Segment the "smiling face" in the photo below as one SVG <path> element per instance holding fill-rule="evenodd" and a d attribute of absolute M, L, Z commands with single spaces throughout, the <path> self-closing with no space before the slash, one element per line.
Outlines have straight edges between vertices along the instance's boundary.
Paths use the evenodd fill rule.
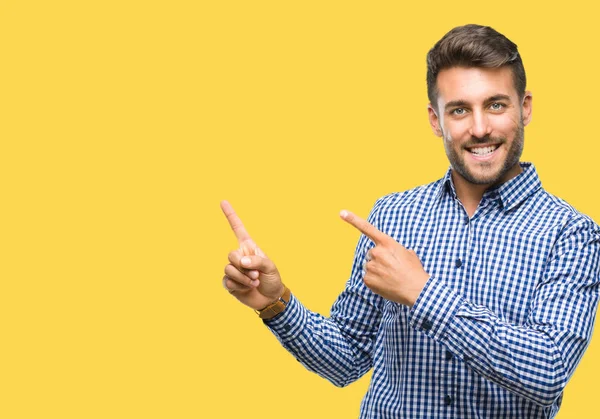
<path fill-rule="evenodd" d="M 520 172 L 519 160 L 523 150 L 524 138 L 524 126 L 528 124 L 531 118 L 531 93 L 526 91 L 521 101 L 515 88 L 511 67 L 490 68 L 464 67 L 453 67 L 439 72 L 437 79 L 437 103 L 435 108 L 430 104 L 428 108 L 430 122 L 435 134 L 443 138 L 445 150 L 453 170 L 454 180 L 465 184 L 490 186 L 506 182 Z"/>

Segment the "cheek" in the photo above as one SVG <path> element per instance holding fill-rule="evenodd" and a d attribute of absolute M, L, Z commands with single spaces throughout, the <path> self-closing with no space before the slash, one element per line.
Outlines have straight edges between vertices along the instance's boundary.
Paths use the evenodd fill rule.
<path fill-rule="evenodd" d="M 518 115 L 505 115 L 504 117 L 498 118 L 494 121 L 494 125 L 493 127 L 494 131 L 505 136 L 511 136 L 519 126 L 520 120 Z"/>
<path fill-rule="evenodd" d="M 453 121 L 445 126 L 443 131 L 444 137 L 448 143 L 454 144 L 464 138 L 468 139 L 470 136 L 468 133 L 468 124 L 464 121 Z"/>

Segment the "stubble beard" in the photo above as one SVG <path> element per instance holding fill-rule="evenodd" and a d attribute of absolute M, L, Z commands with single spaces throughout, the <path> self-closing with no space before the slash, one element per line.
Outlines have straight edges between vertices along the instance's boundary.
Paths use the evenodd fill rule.
<path fill-rule="evenodd" d="M 524 124 L 520 121 L 516 130 L 514 139 L 501 168 L 498 172 L 493 173 L 491 164 L 485 162 L 479 163 L 484 170 L 484 174 L 476 174 L 471 172 L 467 166 L 462 155 L 459 153 L 450 145 L 453 141 L 449 135 L 444 134 L 443 138 L 447 156 L 450 162 L 452 169 L 459 173 L 464 179 L 473 184 L 480 185 L 495 185 L 519 162 L 524 148 Z M 487 136 L 480 139 L 474 139 L 471 145 L 488 143 L 492 142 L 506 144 L 506 138 L 493 137 Z"/>

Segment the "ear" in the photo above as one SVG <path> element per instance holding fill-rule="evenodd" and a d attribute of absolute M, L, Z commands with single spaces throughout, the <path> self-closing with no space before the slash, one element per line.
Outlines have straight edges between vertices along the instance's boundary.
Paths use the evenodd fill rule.
<path fill-rule="evenodd" d="M 434 107 L 429 103 L 427 109 L 428 107 L 429 120 L 430 124 L 435 135 L 439 137 L 442 137 L 442 131 L 440 127 L 441 122 Z"/>
<path fill-rule="evenodd" d="M 522 107 L 522 116 L 523 124 L 524 126 L 528 125 L 531 120 L 532 116 L 532 95 L 530 91 L 526 91 L 523 98 Z"/>

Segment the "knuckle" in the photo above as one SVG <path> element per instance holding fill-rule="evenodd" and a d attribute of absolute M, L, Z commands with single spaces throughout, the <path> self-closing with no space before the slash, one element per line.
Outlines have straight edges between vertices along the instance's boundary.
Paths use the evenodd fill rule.
<path fill-rule="evenodd" d="M 245 275 L 245 274 L 239 271 L 236 267 L 232 265 L 228 265 L 226 268 L 225 272 L 231 281 L 237 282 L 244 281 Z"/>
<path fill-rule="evenodd" d="M 229 252 L 228 256 L 228 260 L 232 263 L 233 263 L 237 260 L 239 260 L 239 251 L 235 250 L 230 252 Z"/>
<path fill-rule="evenodd" d="M 260 260 L 262 261 L 261 266 L 263 267 L 270 272 L 273 271 L 273 272 L 277 270 L 275 264 L 271 260 L 267 258 L 264 258 Z"/>
<path fill-rule="evenodd" d="M 239 272 L 233 265 L 229 264 L 225 266 L 225 271 L 224 269 L 225 274 L 231 277 L 232 276 Z"/>

